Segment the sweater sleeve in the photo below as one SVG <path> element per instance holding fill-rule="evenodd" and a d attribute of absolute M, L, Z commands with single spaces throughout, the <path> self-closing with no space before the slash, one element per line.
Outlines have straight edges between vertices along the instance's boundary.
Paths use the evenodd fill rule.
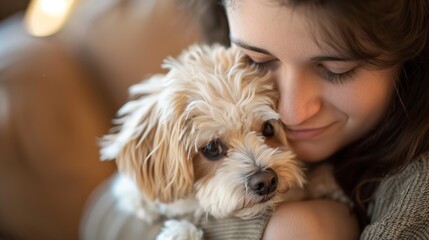
<path fill-rule="evenodd" d="M 220 220 L 215 220 L 212 216 L 201 220 L 200 224 L 204 232 L 204 239 L 215 240 L 223 240 L 227 239 L 242 240 L 257 240 L 262 239 L 263 232 L 270 217 L 267 213 L 256 218 L 245 220 L 234 217 L 229 218 Z"/>
<path fill-rule="evenodd" d="M 361 240 L 386 239 L 392 240 L 399 239 L 429 239 L 429 152 L 422 155 L 401 172 L 382 181 L 375 195 L 375 200 L 370 212 L 371 222 L 364 230 L 361 236 Z"/>

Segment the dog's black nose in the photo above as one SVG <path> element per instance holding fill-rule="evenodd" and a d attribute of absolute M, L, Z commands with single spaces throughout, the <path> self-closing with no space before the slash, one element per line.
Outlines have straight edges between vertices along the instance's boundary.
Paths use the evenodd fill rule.
<path fill-rule="evenodd" d="M 255 173 L 248 178 L 248 187 L 256 194 L 260 195 L 260 196 L 269 194 L 276 190 L 278 182 L 278 178 L 277 175 L 273 169 L 269 168 L 268 169 L 262 170 Z"/>

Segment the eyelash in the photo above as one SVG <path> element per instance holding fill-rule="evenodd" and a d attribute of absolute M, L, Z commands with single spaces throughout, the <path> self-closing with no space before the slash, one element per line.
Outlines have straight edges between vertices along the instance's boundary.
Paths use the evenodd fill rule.
<path fill-rule="evenodd" d="M 322 65 L 317 66 L 321 69 L 323 77 L 333 84 L 343 84 L 348 80 L 352 79 L 353 77 L 356 73 L 358 69 L 358 67 L 356 67 L 346 72 L 342 73 L 335 73 L 330 71 L 325 67 Z M 257 62 L 252 59 L 253 58 L 247 57 L 250 63 L 254 65 L 259 68 L 263 68 L 272 67 L 272 64 L 276 62 L 276 60 L 272 60 L 264 62 Z"/>
<path fill-rule="evenodd" d="M 346 72 L 342 73 L 334 73 L 325 68 L 326 67 L 321 66 L 323 76 L 330 82 L 334 84 L 343 84 L 348 80 L 352 79 L 356 73 L 358 68 L 356 67 Z"/>
<path fill-rule="evenodd" d="M 257 67 L 264 68 L 268 67 L 268 66 L 276 61 L 277 60 L 272 60 L 264 62 L 257 62 L 252 59 L 253 58 L 248 57 L 247 58 L 249 62 Z"/>

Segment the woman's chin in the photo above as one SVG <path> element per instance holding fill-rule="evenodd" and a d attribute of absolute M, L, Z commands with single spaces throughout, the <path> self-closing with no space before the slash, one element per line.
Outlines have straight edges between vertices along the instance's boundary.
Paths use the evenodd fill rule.
<path fill-rule="evenodd" d="M 308 147 L 294 146 L 291 143 L 291 146 L 296 155 L 299 160 L 306 162 L 313 163 L 321 161 L 327 158 L 332 155 L 335 151 L 330 151 L 326 148 L 322 148 L 312 147 L 313 148 Z"/>

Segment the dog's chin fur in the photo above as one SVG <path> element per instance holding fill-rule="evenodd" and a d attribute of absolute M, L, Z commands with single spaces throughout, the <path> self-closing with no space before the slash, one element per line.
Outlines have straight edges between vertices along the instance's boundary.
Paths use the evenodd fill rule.
<path fill-rule="evenodd" d="M 236 48 L 227 48 L 216 46 L 194 46 L 185 51 L 176 59 L 165 60 L 164 67 L 169 70 L 167 74 L 154 76 L 130 88 L 131 100 L 121 108 L 112 133 L 104 137 L 101 142 L 101 155 L 103 159 L 115 159 L 120 173 L 128 177 L 134 185 L 140 207 L 170 217 L 183 214 L 185 212 L 174 212 L 174 206 L 186 200 L 188 204 L 193 204 L 197 207 L 189 207 L 187 211 L 213 215 L 218 218 L 233 216 L 244 218 L 252 218 L 273 209 L 276 204 L 284 200 L 290 189 L 302 187 L 305 182 L 304 175 L 293 154 L 288 150 L 285 133 L 276 111 L 278 96 L 275 84 L 268 72 L 250 63 L 246 57 Z M 262 196 L 253 193 L 246 182 L 253 173 L 271 168 L 278 176 L 278 185 L 276 190 L 270 194 Z M 211 160 L 204 155 L 203 147 L 215 140 L 221 144 L 222 156 Z M 270 123 L 274 131 L 273 136 L 264 136 L 262 132 L 265 123 Z M 131 194 L 120 194 L 120 198 L 125 198 Z"/>

